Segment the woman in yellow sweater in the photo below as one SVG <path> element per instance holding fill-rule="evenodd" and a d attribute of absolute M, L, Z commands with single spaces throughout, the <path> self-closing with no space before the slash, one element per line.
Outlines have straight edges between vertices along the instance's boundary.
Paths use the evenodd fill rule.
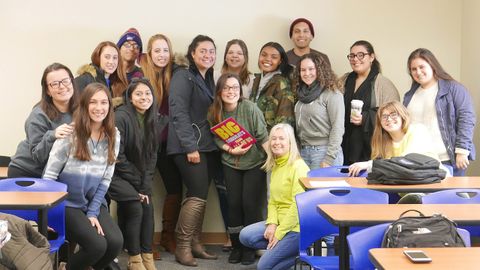
<path fill-rule="evenodd" d="M 294 265 L 295 258 L 298 254 L 299 224 L 295 196 L 304 191 L 299 182 L 299 178 L 306 177 L 309 169 L 305 162 L 301 159 L 295 139 L 293 128 L 287 124 L 277 124 L 271 130 L 268 143 L 267 152 L 267 160 L 263 167 L 266 171 L 271 171 L 270 196 L 268 206 L 267 220 L 252 224 L 244 228 L 240 233 L 240 240 L 243 245 L 255 249 L 267 249 L 266 253 L 261 257 L 257 265 L 257 269 L 288 269 Z M 253 255 L 250 261 L 253 264 L 254 258 Z M 243 258 L 241 263 L 246 264 Z"/>

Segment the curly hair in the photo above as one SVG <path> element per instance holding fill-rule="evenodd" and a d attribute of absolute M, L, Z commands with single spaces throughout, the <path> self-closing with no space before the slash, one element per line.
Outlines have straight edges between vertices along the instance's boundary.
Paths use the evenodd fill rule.
<path fill-rule="evenodd" d="M 328 62 L 327 62 L 321 57 L 314 53 L 309 53 L 302 56 L 298 62 L 295 71 L 295 82 L 294 89 L 298 89 L 304 83 L 301 77 L 301 64 L 304 59 L 309 59 L 313 62 L 316 69 L 316 74 L 317 76 L 316 81 L 318 81 L 320 85 L 323 89 L 327 89 L 331 91 L 343 91 L 342 82 L 339 80 Z"/>

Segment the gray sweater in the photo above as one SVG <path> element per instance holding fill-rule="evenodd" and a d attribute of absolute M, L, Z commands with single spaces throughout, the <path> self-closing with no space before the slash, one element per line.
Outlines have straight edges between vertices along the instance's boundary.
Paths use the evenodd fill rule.
<path fill-rule="evenodd" d="M 310 103 L 306 104 L 298 101 L 295 106 L 296 132 L 302 146 L 306 145 L 313 146 L 327 146 L 327 152 L 324 161 L 331 165 L 341 150 L 342 137 L 344 133 L 344 116 L 345 112 L 343 96 L 339 91 L 324 90 L 318 98 Z"/>
<path fill-rule="evenodd" d="M 48 117 L 38 105 L 36 105 L 28 117 L 25 123 L 25 127 L 26 139 L 20 142 L 9 166 L 15 167 L 32 174 L 40 178 L 48 159 L 50 151 L 56 139 L 55 136 L 55 129 L 59 126 L 65 123 L 70 124 L 72 121 L 72 115 L 69 113 L 64 113 L 60 114 L 59 118 L 52 121 Z"/>

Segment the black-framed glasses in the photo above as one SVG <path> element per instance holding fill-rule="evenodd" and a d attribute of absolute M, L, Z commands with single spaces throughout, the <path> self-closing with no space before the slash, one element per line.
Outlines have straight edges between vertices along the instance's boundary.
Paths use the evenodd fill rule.
<path fill-rule="evenodd" d="M 239 85 L 235 85 L 231 86 L 225 85 L 222 90 L 225 92 L 227 92 L 231 90 L 234 90 L 232 91 L 236 92 L 240 90 L 240 86 Z"/>
<path fill-rule="evenodd" d="M 370 55 L 370 53 L 359 52 L 355 54 L 353 53 L 348 54 L 347 57 L 348 60 L 354 60 L 354 59 L 356 56 L 358 60 L 362 60 L 365 56 L 366 55 Z"/>
<path fill-rule="evenodd" d="M 50 82 L 48 85 L 52 88 L 54 89 L 58 89 L 60 87 L 60 83 L 61 84 L 66 87 L 72 84 L 72 79 L 70 78 L 64 78 L 64 79 L 57 81 Z"/>
<path fill-rule="evenodd" d="M 397 119 L 399 116 L 397 112 L 393 112 L 389 114 L 382 114 L 381 116 L 381 120 L 385 122 L 389 120 L 389 119 L 392 120 L 397 120 Z"/>
<path fill-rule="evenodd" d="M 125 48 L 130 49 L 138 50 L 139 49 L 139 45 L 135 43 L 131 43 L 125 42 L 123 45 Z"/>

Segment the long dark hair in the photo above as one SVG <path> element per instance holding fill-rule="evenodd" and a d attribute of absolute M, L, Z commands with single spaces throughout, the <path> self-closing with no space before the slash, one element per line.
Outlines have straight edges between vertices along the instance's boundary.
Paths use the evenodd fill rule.
<path fill-rule="evenodd" d="M 275 42 L 269 42 L 262 46 L 262 47 L 260 51 L 260 54 L 265 47 L 271 47 L 275 49 L 279 52 L 281 61 L 278 68 L 281 72 L 284 77 L 288 78 L 291 73 L 293 69 L 293 68 L 288 62 L 288 57 L 284 49 L 279 43 Z"/>
<path fill-rule="evenodd" d="M 243 95 L 242 84 L 238 75 L 233 73 L 226 73 L 221 75 L 217 82 L 216 87 L 216 91 L 213 103 L 210 105 L 209 112 L 209 121 L 212 126 L 217 124 L 224 120 L 222 116 L 223 108 L 223 102 L 221 97 L 222 91 L 226 83 L 229 78 L 235 78 L 238 82 L 240 86 L 239 103 L 243 101 Z"/>
<path fill-rule="evenodd" d="M 55 105 L 54 105 L 52 97 L 48 93 L 48 87 L 47 78 L 48 74 L 54 71 L 61 70 L 65 70 L 68 74 L 68 75 L 71 80 L 73 89 L 73 94 L 69 101 L 68 109 L 68 113 L 73 114 L 76 107 L 76 102 L 78 98 L 78 92 L 75 85 L 73 75 L 70 69 L 64 65 L 59 63 L 53 63 L 46 67 L 43 73 L 41 80 L 42 94 L 41 93 L 40 107 L 50 120 L 54 120 L 58 118 L 61 113 Z"/>
<path fill-rule="evenodd" d="M 418 48 L 412 52 L 408 58 L 407 65 L 408 74 L 409 74 L 412 79 L 412 88 L 416 83 L 411 74 L 410 68 L 411 64 L 412 61 L 417 58 L 420 58 L 424 60 L 429 64 L 432 69 L 434 78 L 438 80 L 438 79 L 449 80 L 454 80 L 443 68 L 437 59 L 431 51 L 427 49 L 423 48 Z"/>
<path fill-rule="evenodd" d="M 137 87 L 141 84 L 145 85 L 150 89 L 153 98 L 151 107 L 145 111 L 144 116 L 144 133 L 145 135 L 143 143 L 139 140 L 141 136 L 136 136 L 135 140 L 137 148 L 144 152 L 146 154 L 151 154 L 158 144 L 159 140 L 158 130 L 156 129 L 157 123 L 157 117 L 158 105 L 155 98 L 155 94 L 154 90 L 152 86 L 147 78 L 133 78 L 126 91 L 126 103 L 129 108 L 130 112 L 136 115 L 136 110 L 134 106 L 131 102 L 132 94 Z M 139 154 L 139 158 L 143 159 L 146 155 Z"/>
<path fill-rule="evenodd" d="M 378 70 L 379 73 L 381 73 L 381 66 L 373 47 L 371 43 L 365 40 L 358 40 L 350 47 L 350 51 L 354 46 L 360 46 L 364 47 L 367 51 L 369 55 L 374 54 L 375 54 L 374 61 L 373 59 L 372 65 L 372 69 L 377 70 Z"/>
<path fill-rule="evenodd" d="M 208 41 L 212 43 L 215 49 L 216 49 L 216 46 L 212 38 L 209 37 L 204 35 L 197 35 L 192 41 L 189 45 L 188 48 L 187 52 L 186 57 L 191 65 L 195 66 L 195 64 L 192 54 L 198 46 L 200 42 Z"/>
<path fill-rule="evenodd" d="M 87 85 L 81 95 L 78 107 L 74 114 L 74 121 L 75 125 L 74 134 L 75 156 L 78 160 L 87 161 L 91 160 L 90 152 L 88 148 L 88 141 L 91 135 L 91 121 L 89 113 L 89 106 L 92 96 L 102 91 L 108 96 L 109 108 L 107 115 L 102 123 L 103 134 L 105 135 L 108 141 L 108 156 L 107 161 L 109 165 L 113 164 L 115 161 L 115 136 L 116 130 L 114 121 L 114 117 L 112 99 L 109 91 L 104 84 L 98 83 L 95 82 Z"/>

